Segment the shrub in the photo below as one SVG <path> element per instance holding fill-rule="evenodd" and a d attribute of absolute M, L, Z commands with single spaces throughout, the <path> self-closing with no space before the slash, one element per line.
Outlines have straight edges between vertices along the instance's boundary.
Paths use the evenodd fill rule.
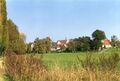
<path fill-rule="evenodd" d="M 89 78 L 88 76 L 89 81 L 119 81 L 120 79 L 120 75 L 118 74 L 120 74 L 119 70 L 116 69 L 118 64 L 120 60 L 119 54 L 116 53 L 112 55 L 107 57 L 108 56 L 102 55 L 101 58 L 100 56 L 98 60 L 93 57 L 92 54 L 87 54 L 85 59 L 83 60 L 81 60 L 78 56 L 78 60 L 80 61 L 83 68 L 83 69 L 87 70 L 86 71 L 89 75 L 88 74 Z"/>
<path fill-rule="evenodd" d="M 77 57 L 81 64 L 83 68 L 87 70 L 88 71 L 95 71 L 95 70 L 97 66 L 96 65 L 95 58 L 93 58 L 92 54 L 86 54 L 86 58 L 83 60 L 82 60 L 78 57 Z"/>
<path fill-rule="evenodd" d="M 17 55 L 14 53 L 10 51 L 7 51 L 5 54 L 5 66 L 6 78 L 7 76 L 10 80 L 14 81 L 41 81 L 40 79 L 42 78 L 40 77 L 45 77 L 44 79 L 46 79 L 46 77 L 45 76 L 47 71 L 45 66 L 43 64 L 41 60 L 42 59 L 38 59 L 31 56 L 27 56 Z"/>
<path fill-rule="evenodd" d="M 120 58 L 119 54 L 116 53 L 112 55 L 108 57 L 107 57 L 104 55 L 100 57 L 99 58 L 100 63 L 99 66 L 100 64 L 100 69 L 105 70 L 115 70 L 116 66 L 117 67 L 119 60 L 120 62 Z"/>

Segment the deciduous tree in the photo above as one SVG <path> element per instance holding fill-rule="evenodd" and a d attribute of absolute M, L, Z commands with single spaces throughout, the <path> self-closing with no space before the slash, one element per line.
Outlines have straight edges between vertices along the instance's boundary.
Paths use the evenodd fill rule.
<path fill-rule="evenodd" d="M 101 39 L 102 40 L 106 38 L 105 32 L 104 34 L 104 31 L 100 30 L 95 30 L 92 34 L 93 41 L 92 45 L 93 43 L 92 47 L 93 45 L 94 50 L 99 50 L 100 47 L 102 47 Z"/>

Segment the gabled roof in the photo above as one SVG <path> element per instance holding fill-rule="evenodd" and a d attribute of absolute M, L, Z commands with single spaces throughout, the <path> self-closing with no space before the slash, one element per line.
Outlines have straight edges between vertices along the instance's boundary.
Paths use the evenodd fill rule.
<path fill-rule="evenodd" d="M 57 43 L 60 42 L 62 46 L 63 45 L 66 44 L 67 40 L 58 40 Z"/>
<path fill-rule="evenodd" d="M 103 41 L 102 39 L 102 43 L 105 45 L 111 45 L 109 40 L 108 39 L 104 39 Z"/>

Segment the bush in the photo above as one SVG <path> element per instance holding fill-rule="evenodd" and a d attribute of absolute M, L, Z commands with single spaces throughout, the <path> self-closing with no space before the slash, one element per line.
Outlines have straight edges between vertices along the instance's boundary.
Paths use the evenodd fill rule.
<path fill-rule="evenodd" d="M 116 69 L 117 66 L 119 61 L 120 61 L 120 57 L 119 54 L 116 53 L 112 55 L 108 57 L 107 58 L 104 54 L 103 56 L 99 57 L 100 63 L 100 69 L 105 70 L 110 70 L 108 71 L 112 70 L 112 71 Z"/>
<path fill-rule="evenodd" d="M 104 55 L 100 57 L 97 59 L 96 59 L 91 55 L 93 54 L 87 54 L 86 58 L 83 60 L 81 60 L 78 56 L 78 60 L 80 61 L 83 68 L 84 69 L 85 69 L 88 74 L 89 81 L 119 81 L 120 79 L 119 72 L 120 74 L 119 70 L 116 69 L 118 64 L 120 60 L 120 58 L 118 54 L 116 53 L 108 57 Z"/>
<path fill-rule="evenodd" d="M 93 54 L 87 54 L 85 59 L 83 60 L 79 59 L 79 57 L 77 57 L 81 64 L 83 68 L 87 70 L 88 71 L 93 71 L 98 70 L 102 71 L 100 70 L 105 71 L 114 71 L 117 67 L 118 63 L 120 62 L 120 58 L 119 54 L 115 53 L 110 56 L 107 56 L 103 55 L 98 57 L 100 58 L 96 59 L 91 55 Z"/>
<path fill-rule="evenodd" d="M 46 71 L 47 71 L 45 66 L 43 64 L 41 60 L 42 59 L 38 59 L 31 56 L 27 56 L 17 55 L 14 53 L 10 51 L 7 51 L 5 54 L 5 69 L 6 77 L 13 81 L 42 81 L 39 79 L 44 76 L 45 78 L 43 79 L 46 79 L 45 75 L 46 75 Z"/>
<path fill-rule="evenodd" d="M 88 71 L 95 71 L 96 67 L 97 67 L 96 64 L 95 58 L 93 58 L 92 54 L 86 54 L 86 58 L 84 60 L 80 60 L 79 57 L 77 57 L 78 59 L 81 63 L 82 67 Z"/>

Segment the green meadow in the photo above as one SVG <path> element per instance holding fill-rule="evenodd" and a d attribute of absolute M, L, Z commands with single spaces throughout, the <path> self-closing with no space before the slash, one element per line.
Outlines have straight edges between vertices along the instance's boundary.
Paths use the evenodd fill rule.
<path fill-rule="evenodd" d="M 71 67 L 75 65 L 78 66 L 78 65 L 81 66 L 80 61 L 79 60 L 80 58 L 80 60 L 84 60 L 86 56 L 86 55 L 91 54 L 93 58 L 94 56 L 95 59 L 99 59 L 99 57 L 105 55 L 105 56 L 109 56 L 115 53 L 118 53 L 120 56 L 120 49 L 113 48 L 111 49 L 106 49 L 102 51 L 98 52 L 84 52 L 70 53 L 55 53 L 43 54 L 42 60 L 43 58 L 43 63 L 49 68 L 53 68 L 54 66 L 58 66 L 62 68 L 67 68 Z M 35 57 L 40 58 L 41 56 L 41 54 L 36 54 Z M 119 68 L 120 66 L 120 62 L 118 66 Z M 78 60 L 78 56 L 79 58 Z"/>

